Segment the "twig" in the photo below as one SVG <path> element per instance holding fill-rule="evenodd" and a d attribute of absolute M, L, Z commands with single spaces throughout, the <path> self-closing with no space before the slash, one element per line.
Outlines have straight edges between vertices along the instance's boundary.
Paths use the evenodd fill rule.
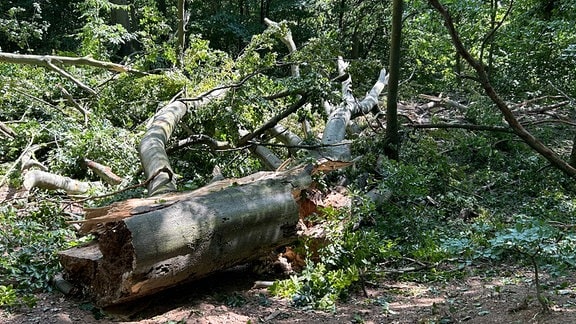
<path fill-rule="evenodd" d="M 173 152 L 187 146 L 197 144 L 204 144 L 208 146 L 213 150 L 227 150 L 233 148 L 228 142 L 219 141 L 206 135 L 200 134 L 196 134 L 182 140 L 180 140 L 169 148 L 167 149 L 167 153 Z"/>
<path fill-rule="evenodd" d="M 538 114 L 547 112 L 556 108 L 558 108 L 569 104 L 570 102 L 571 101 L 567 100 L 558 103 L 543 107 L 530 110 L 521 111 L 522 113 L 529 114 Z"/>
<path fill-rule="evenodd" d="M 576 122 L 569 121 L 561 119 L 543 119 L 545 120 L 541 120 L 523 124 L 523 125 L 527 126 L 531 126 L 540 124 L 549 123 L 560 123 L 572 126 L 576 126 Z"/>
<path fill-rule="evenodd" d="M 483 59 L 483 57 L 484 49 L 488 41 L 493 37 L 497 30 L 501 27 L 511 11 L 513 6 L 513 0 L 511 0 L 508 8 L 505 14 L 495 27 L 490 31 L 484 39 L 481 45 L 481 49 L 479 59 L 481 63 Z"/>
<path fill-rule="evenodd" d="M 177 100 L 183 102 L 194 101 L 200 101 L 212 93 L 216 91 L 221 90 L 232 88 L 237 88 L 241 86 L 251 78 L 256 75 L 260 73 L 260 71 L 256 71 L 249 74 L 240 81 L 237 83 L 232 84 L 223 86 L 216 87 L 195 97 L 191 98 L 181 98 Z"/>
<path fill-rule="evenodd" d="M 299 90 L 286 90 L 281 92 L 267 96 L 263 96 L 263 99 L 270 100 L 278 99 L 281 98 L 293 95 L 300 95 L 304 94 L 304 92 Z"/>
<path fill-rule="evenodd" d="M 251 141 L 247 141 L 248 144 L 264 146 L 271 147 L 288 148 L 303 149 L 314 150 L 325 147 L 333 147 L 347 145 L 350 143 L 344 143 L 338 142 L 340 143 L 322 144 L 318 144 L 308 145 L 302 144 L 292 145 L 284 144 L 270 143 L 266 143 Z"/>
<path fill-rule="evenodd" d="M 7 137 L 14 138 L 16 137 L 16 133 L 9 127 L 2 122 L 0 122 L 0 133 L 1 131 L 3 135 L 4 133 Z"/>
<path fill-rule="evenodd" d="M 60 111 L 62 110 L 57 106 L 40 98 L 27 93 L 16 88 L 10 88 L 10 90 L 15 92 L 21 95 L 37 101 L 45 105 Z"/>
<path fill-rule="evenodd" d="M 77 102 L 74 99 L 70 93 L 63 87 L 59 85 L 60 88 L 62 93 L 66 99 L 68 103 L 78 110 L 83 115 L 84 119 L 84 125 L 87 126 L 88 124 L 88 116 L 89 112 Z"/>
<path fill-rule="evenodd" d="M 526 100 L 522 102 L 514 104 L 512 107 L 517 108 L 524 106 L 526 106 L 538 101 L 549 99 L 570 99 L 566 96 L 553 96 L 545 95 L 547 96 L 538 97 Z"/>
<path fill-rule="evenodd" d="M 14 162 L 6 172 L 3 177 L 0 181 L 0 187 L 2 187 L 4 183 L 10 175 L 13 170 L 17 168 L 16 167 L 23 157 L 26 155 L 34 140 L 34 136 L 32 136 L 32 137 L 20 155 Z"/>

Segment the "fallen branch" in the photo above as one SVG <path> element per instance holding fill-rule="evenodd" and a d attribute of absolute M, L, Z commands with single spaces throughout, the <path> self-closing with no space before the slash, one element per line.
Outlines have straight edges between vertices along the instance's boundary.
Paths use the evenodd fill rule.
<path fill-rule="evenodd" d="M 73 76 L 64 70 L 58 67 L 51 62 L 51 60 L 46 60 L 46 64 L 49 68 L 70 80 L 81 88 L 88 92 L 90 94 L 94 96 L 98 96 L 97 95 L 96 91 L 95 91 Z"/>
<path fill-rule="evenodd" d="M 61 91 L 64 97 L 70 105 L 77 109 L 83 116 L 84 118 L 84 125 L 86 126 L 88 123 L 88 118 L 89 112 L 77 102 L 76 102 L 72 96 L 64 87 L 60 86 Z"/>
<path fill-rule="evenodd" d="M 240 87 L 251 78 L 260 73 L 259 70 L 255 72 L 251 73 L 246 76 L 240 81 L 229 85 L 219 86 L 205 92 L 195 97 L 189 98 L 181 98 L 177 101 L 188 102 L 211 100 L 214 96 L 220 97 L 223 90 L 227 90 Z M 212 94 L 216 92 L 215 96 Z"/>
<path fill-rule="evenodd" d="M 109 184 L 114 185 L 120 184 L 124 180 L 112 172 L 111 168 L 86 158 L 85 157 L 84 161 L 87 167 L 91 169 L 102 179 Z"/>
<path fill-rule="evenodd" d="M 0 132 L 6 136 L 11 138 L 15 138 L 16 136 L 16 134 L 12 129 L 2 122 L 0 122 Z"/>
<path fill-rule="evenodd" d="M 446 98 L 429 95 L 424 94 L 420 94 L 419 97 L 423 99 L 429 100 L 435 104 L 433 105 L 428 104 L 426 108 L 431 108 L 436 105 L 441 105 L 443 104 L 457 109 L 462 112 L 468 111 L 468 107 L 459 103 L 459 102 Z"/>
<path fill-rule="evenodd" d="M 508 127 L 500 126 L 475 125 L 471 124 L 453 124 L 445 123 L 423 124 L 419 124 L 409 123 L 402 126 L 423 129 L 441 128 L 446 129 L 453 128 L 458 129 L 462 129 L 482 131 L 502 132 L 509 133 L 513 133 L 512 129 Z"/>
<path fill-rule="evenodd" d="M 17 64 L 25 64 L 49 67 L 48 62 L 53 62 L 58 64 L 74 66 L 79 66 L 84 65 L 107 69 L 107 70 L 120 73 L 132 73 L 140 75 L 145 75 L 147 73 L 133 69 L 128 66 L 93 59 L 89 57 L 70 57 L 62 56 L 40 55 L 28 55 L 8 53 L 0 53 L 0 62 L 3 62 Z"/>
<path fill-rule="evenodd" d="M 219 141 L 206 135 L 201 134 L 197 134 L 188 137 L 188 138 L 180 140 L 169 148 L 167 149 L 167 153 L 171 153 L 188 146 L 201 144 L 206 145 L 211 149 L 215 151 L 228 150 L 234 147 L 228 142 L 223 141 Z"/>
<path fill-rule="evenodd" d="M 568 105 L 571 102 L 568 100 L 542 107 L 528 110 L 521 110 L 522 113 L 527 114 L 539 114 L 544 113 L 557 108 Z"/>
<path fill-rule="evenodd" d="M 253 139 L 263 134 L 267 131 L 272 128 L 276 125 L 282 120 L 290 115 L 295 112 L 307 102 L 308 97 L 304 94 L 298 101 L 294 103 L 279 114 L 273 117 L 267 122 L 258 129 L 251 133 L 242 137 L 238 143 L 239 147 L 244 145 Z"/>
<path fill-rule="evenodd" d="M 94 183 L 83 182 L 67 177 L 62 176 L 39 170 L 31 170 L 25 174 L 23 186 L 28 190 L 36 187 L 49 190 L 56 190 L 61 189 L 70 194 L 80 194 L 85 193 L 92 188 L 96 186 Z"/>
<path fill-rule="evenodd" d="M 539 120 L 527 123 L 523 123 L 524 126 L 530 126 L 548 123 L 556 123 L 565 124 L 571 126 L 576 126 L 576 122 L 560 119 L 545 119 L 543 120 Z"/>

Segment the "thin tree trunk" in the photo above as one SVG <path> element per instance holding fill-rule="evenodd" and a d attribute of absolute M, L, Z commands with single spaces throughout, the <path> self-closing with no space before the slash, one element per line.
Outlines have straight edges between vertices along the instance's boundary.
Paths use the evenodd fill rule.
<path fill-rule="evenodd" d="M 390 67 L 389 88 L 388 92 L 386 114 L 386 133 L 384 147 L 384 151 L 387 157 L 395 160 L 399 160 L 399 145 L 400 143 L 398 131 L 397 103 L 400 66 L 400 59 L 401 39 L 403 0 L 394 0 L 392 6 L 392 33 L 390 51 Z"/>
<path fill-rule="evenodd" d="M 178 15 L 178 29 L 177 33 L 178 37 L 178 44 L 179 66 L 182 67 L 183 65 L 183 61 L 185 46 L 185 0 L 178 0 L 178 9 L 177 7 Z"/>

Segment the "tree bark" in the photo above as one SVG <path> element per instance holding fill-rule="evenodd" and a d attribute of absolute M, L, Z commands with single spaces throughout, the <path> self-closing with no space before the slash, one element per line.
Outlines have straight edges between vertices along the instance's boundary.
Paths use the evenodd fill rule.
<path fill-rule="evenodd" d="M 347 161 L 351 160 L 349 142 L 345 142 L 346 128 L 352 118 L 368 113 L 374 109 L 378 103 L 378 98 L 383 89 L 388 83 L 388 75 L 385 68 L 380 71 L 379 78 L 371 90 L 362 101 L 358 101 L 353 95 L 351 88 L 352 81 L 350 75 L 346 80 L 342 82 L 342 94 L 345 102 L 337 107 L 329 107 L 326 109 L 331 109 L 324 131 L 322 139 L 323 149 L 319 152 L 321 156 L 330 160 Z M 343 61 L 342 57 L 338 57 L 338 71 L 340 75 L 345 74 L 348 63 Z"/>
<path fill-rule="evenodd" d="M 100 232 L 97 243 L 60 252 L 60 259 L 66 274 L 66 279 L 86 289 L 100 307 L 126 302 L 209 274 L 237 264 L 248 262 L 268 253 L 273 248 L 293 241 L 296 237 L 296 228 L 299 218 L 300 191 L 310 185 L 313 168 L 307 167 L 284 172 L 261 172 L 244 178 L 218 181 L 193 192 L 175 193 L 142 199 L 133 199 L 115 203 L 110 206 L 88 211 L 82 230 Z"/>
<path fill-rule="evenodd" d="M 139 145 L 139 152 L 145 175 L 147 179 L 152 175 L 156 174 L 158 170 L 166 170 L 157 175 L 148 185 L 148 195 L 152 196 L 157 194 L 176 190 L 176 186 L 169 160 L 167 155 L 165 146 L 175 127 L 179 120 L 184 116 L 187 111 L 187 107 L 185 103 L 179 101 L 175 101 L 163 108 L 155 115 L 153 123 L 148 129 Z"/>

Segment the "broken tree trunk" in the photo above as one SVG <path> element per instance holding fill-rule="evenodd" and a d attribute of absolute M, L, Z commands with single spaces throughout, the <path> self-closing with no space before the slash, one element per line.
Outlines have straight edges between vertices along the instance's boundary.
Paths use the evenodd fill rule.
<path fill-rule="evenodd" d="M 296 228 L 299 218 L 299 208 L 300 190 L 310 185 L 312 168 L 300 168 L 284 172 L 260 172 L 244 178 L 218 181 L 193 192 L 174 193 L 141 199 L 134 199 L 118 202 L 109 206 L 88 211 L 83 229 L 100 233 L 97 241 L 86 246 L 69 249 L 59 254 L 67 279 L 79 285 L 93 297 L 98 305 L 105 306 L 126 302 L 209 274 L 265 255 L 273 248 L 293 241 L 296 237 Z"/>

